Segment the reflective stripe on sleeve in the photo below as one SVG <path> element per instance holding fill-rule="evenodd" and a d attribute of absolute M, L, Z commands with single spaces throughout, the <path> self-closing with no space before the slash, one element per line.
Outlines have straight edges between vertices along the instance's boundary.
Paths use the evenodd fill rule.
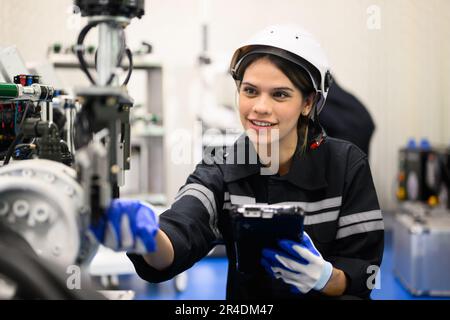
<path fill-rule="evenodd" d="M 188 184 L 182 187 L 176 196 L 174 201 L 177 201 L 184 196 L 188 195 L 192 196 L 196 198 L 201 202 L 208 212 L 210 216 L 209 223 L 211 229 L 217 238 L 221 237 L 220 233 L 217 227 L 217 213 L 215 197 L 213 192 L 209 189 L 203 185 L 199 184 L 191 183 L 193 184 Z"/>
<path fill-rule="evenodd" d="M 384 230 L 384 222 L 381 220 L 377 221 L 376 221 L 361 223 L 342 228 L 338 230 L 336 237 L 336 239 L 341 239 L 352 235 L 373 231 L 380 230 Z"/>
<path fill-rule="evenodd" d="M 368 221 L 373 220 L 377 220 L 382 219 L 382 215 L 381 210 L 371 210 L 373 211 L 362 212 L 344 216 L 340 218 L 338 223 L 339 227 L 343 227 L 352 224 Z"/>
<path fill-rule="evenodd" d="M 332 211 L 313 215 L 305 216 L 304 223 L 304 225 L 310 225 L 333 221 L 337 220 L 339 215 L 339 210 L 335 211 Z"/>

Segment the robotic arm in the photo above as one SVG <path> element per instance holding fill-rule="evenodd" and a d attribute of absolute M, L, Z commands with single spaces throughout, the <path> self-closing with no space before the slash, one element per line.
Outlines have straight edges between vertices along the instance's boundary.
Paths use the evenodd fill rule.
<path fill-rule="evenodd" d="M 133 105 L 133 100 L 128 94 L 124 86 L 118 86 L 118 78 L 115 71 L 121 64 L 122 57 L 126 55 L 129 60 L 129 72 L 124 82 L 125 86 L 131 76 L 132 64 L 131 51 L 126 47 L 124 29 L 134 17 L 140 18 L 144 13 L 144 1 L 110 1 L 105 5 L 104 1 L 94 0 L 76 0 L 75 4 L 79 7 L 82 15 L 89 18 L 88 24 L 80 33 L 76 48 L 81 67 L 93 85 L 89 88 L 82 88 L 76 90 L 82 105 L 75 124 L 77 135 L 75 139 L 77 172 L 84 190 L 91 190 L 91 196 L 87 203 L 91 209 L 94 221 L 99 219 L 113 198 L 119 198 L 119 188 L 124 182 L 124 170 L 129 169 L 130 153 L 130 109 Z M 96 58 L 97 80 L 92 76 L 84 59 L 83 54 L 84 49 L 83 42 L 86 35 L 92 28 L 99 26 L 99 43 Z"/>

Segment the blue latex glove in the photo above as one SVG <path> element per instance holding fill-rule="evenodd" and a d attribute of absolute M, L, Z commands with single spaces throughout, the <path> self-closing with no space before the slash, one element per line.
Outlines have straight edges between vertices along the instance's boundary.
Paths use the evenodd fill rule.
<path fill-rule="evenodd" d="M 306 293 L 313 289 L 316 290 L 321 290 L 324 288 L 331 276 L 333 267 L 329 262 L 325 261 L 314 245 L 308 234 L 305 231 L 301 242 L 296 242 L 289 240 L 283 240 L 279 241 L 279 246 L 284 250 L 280 251 L 271 249 L 263 249 L 262 253 L 263 257 L 261 263 L 268 273 L 274 277 L 283 281 L 292 286 L 292 291 L 296 293 Z"/>
<path fill-rule="evenodd" d="M 159 228 L 158 217 L 154 212 L 150 205 L 140 201 L 136 200 L 118 199 L 114 199 L 107 210 L 106 215 L 101 218 L 98 224 L 90 228 L 99 242 L 112 249 L 118 251 L 127 251 L 129 252 L 143 254 L 155 251 L 156 247 L 155 237 Z"/>

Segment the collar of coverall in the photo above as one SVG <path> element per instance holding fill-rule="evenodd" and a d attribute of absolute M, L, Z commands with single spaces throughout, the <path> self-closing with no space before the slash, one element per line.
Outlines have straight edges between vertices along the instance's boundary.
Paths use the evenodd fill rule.
<path fill-rule="evenodd" d="M 325 175 L 326 142 L 316 149 L 312 150 L 310 149 L 301 155 L 301 146 L 299 142 L 288 174 L 278 178 L 285 179 L 300 188 L 308 190 L 316 190 L 324 188 L 328 186 Z M 257 156 L 256 151 L 245 132 L 237 140 L 233 146 L 234 150 L 239 150 L 244 143 L 246 154 L 246 160 L 251 159 L 257 159 L 257 163 L 249 163 L 239 164 L 236 160 L 236 152 L 230 152 L 226 150 L 224 154 L 226 158 L 234 155 L 234 159 L 227 159 L 231 161 L 224 164 L 223 167 L 224 178 L 225 182 L 231 182 L 246 178 L 261 173 L 262 164 Z M 248 157 L 250 152 L 253 157 Z"/>

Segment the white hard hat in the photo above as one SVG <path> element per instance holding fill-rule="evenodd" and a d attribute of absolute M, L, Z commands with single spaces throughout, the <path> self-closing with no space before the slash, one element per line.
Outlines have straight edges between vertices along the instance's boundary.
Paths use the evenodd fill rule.
<path fill-rule="evenodd" d="M 246 57 L 252 54 L 261 53 L 276 55 L 298 65 L 304 69 L 309 76 L 316 92 L 318 95 L 314 111 L 319 114 L 323 107 L 332 81 L 328 60 L 319 42 L 314 38 L 312 34 L 300 27 L 296 26 L 275 25 L 266 28 L 241 45 L 235 52 L 232 58 L 230 66 L 230 72 L 235 80 L 240 80 L 242 76 L 240 68 Z"/>

